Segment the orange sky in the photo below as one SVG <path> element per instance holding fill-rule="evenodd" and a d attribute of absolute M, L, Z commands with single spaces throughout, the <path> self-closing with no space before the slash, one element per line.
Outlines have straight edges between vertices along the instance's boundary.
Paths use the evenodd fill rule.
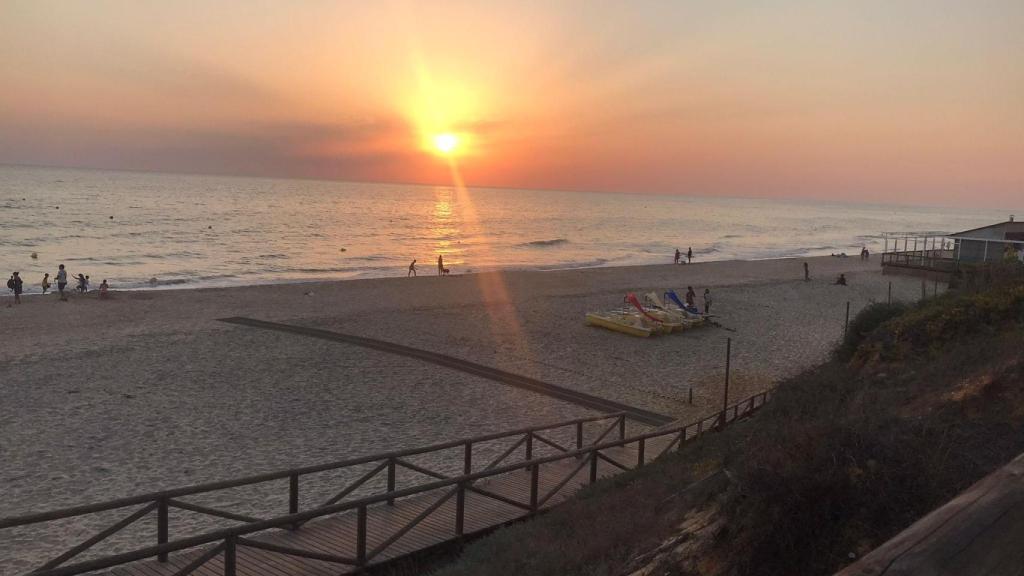
<path fill-rule="evenodd" d="M 449 183 L 449 164 L 422 144 L 440 131 L 462 135 L 457 160 L 467 185 L 751 196 L 801 197 L 1020 207 L 1024 191 L 1024 2 L 871 1 L 831 2 L 370 2 L 61 2 L 9 0 L 0 4 L 0 163 L 15 163 L 381 181 Z"/>

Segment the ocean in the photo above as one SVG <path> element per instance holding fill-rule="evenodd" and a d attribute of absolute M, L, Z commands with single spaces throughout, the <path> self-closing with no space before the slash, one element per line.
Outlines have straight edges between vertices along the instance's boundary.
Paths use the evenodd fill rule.
<path fill-rule="evenodd" d="M 855 255 L 863 245 L 877 252 L 883 231 L 957 231 L 1004 220 L 1008 214 L 995 210 L 860 204 L 833 202 L 475 188 L 461 191 L 451 187 L 0 166 L 0 272 L 21 271 L 28 293 L 37 292 L 43 273 L 54 275 L 62 262 L 71 275 L 88 274 L 94 287 L 104 278 L 115 289 L 185 288 L 377 277 L 406 276 L 409 263 L 416 258 L 419 274 L 435 274 L 438 254 L 453 274 L 505 269 L 540 270 L 670 263 L 676 248 L 685 253 L 692 246 L 695 261 L 813 256 L 844 252 Z"/>

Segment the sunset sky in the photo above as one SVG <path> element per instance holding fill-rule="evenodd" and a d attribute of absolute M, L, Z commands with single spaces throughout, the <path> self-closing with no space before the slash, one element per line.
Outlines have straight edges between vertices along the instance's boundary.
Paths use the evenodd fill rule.
<path fill-rule="evenodd" d="M 533 1 L 401 2 L 153 2 L 0 0 L 0 163 L 426 183 L 451 183 L 449 161 L 456 162 L 467 185 L 716 195 L 797 197 L 1015 207 L 1024 196 L 1024 1 L 791 1 L 607 2 Z M 440 133 L 458 140 L 448 156 L 434 146 Z"/>

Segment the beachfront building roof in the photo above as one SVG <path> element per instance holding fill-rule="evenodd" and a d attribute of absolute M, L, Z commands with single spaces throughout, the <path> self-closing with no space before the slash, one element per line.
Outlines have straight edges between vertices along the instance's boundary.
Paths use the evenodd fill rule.
<path fill-rule="evenodd" d="M 1016 222 L 1012 216 L 1004 222 L 951 234 L 949 236 L 955 243 L 955 257 L 959 262 L 970 263 L 992 262 L 1012 258 L 1024 258 L 1024 222 Z"/>

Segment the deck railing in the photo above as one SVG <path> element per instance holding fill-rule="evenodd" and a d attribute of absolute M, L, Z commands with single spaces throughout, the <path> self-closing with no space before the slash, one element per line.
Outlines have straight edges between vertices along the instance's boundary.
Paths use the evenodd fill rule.
<path fill-rule="evenodd" d="M 952 250 L 933 249 L 935 250 L 911 250 L 887 252 L 882 254 L 882 265 L 952 273 L 957 269 L 958 263 Z"/>
<path fill-rule="evenodd" d="M 710 431 L 753 414 L 769 400 L 775 390 L 767 390 L 736 403 L 721 411 L 685 426 L 668 427 L 626 438 L 625 414 L 611 414 L 510 431 L 330 463 L 180 488 L 54 511 L 0 519 L 0 529 L 36 524 L 122 508 L 139 506 L 121 520 L 30 572 L 34 576 L 70 576 L 101 570 L 149 558 L 165 563 L 170 553 L 193 549 L 203 552 L 173 575 L 186 576 L 222 553 L 225 576 L 235 576 L 237 547 L 245 546 L 302 558 L 358 567 L 367 565 L 451 498 L 457 498 L 452 538 L 463 537 L 467 491 L 522 509 L 525 517 L 533 514 L 558 493 L 585 467 L 589 466 L 589 482 L 597 481 L 599 459 L 625 471 L 645 465 L 647 441 L 653 438 L 671 437 L 656 458 Z M 271 529 L 295 530 L 311 520 L 355 509 L 357 521 L 356 541 L 351 556 L 328 554 L 277 545 L 247 537 Z M 181 497 L 289 478 L 289 513 L 265 520 L 183 501 Z M 369 506 L 393 504 L 395 500 L 433 491 L 442 492 L 437 500 L 371 550 L 367 544 L 367 511 Z M 299 480 L 302 475 L 369 463 L 377 465 L 316 508 L 300 512 L 298 505 Z M 66 562 L 153 512 L 157 513 L 157 545 L 71 564 Z M 237 521 L 238 525 L 170 541 L 167 512 L 171 507 Z M 463 446 L 463 474 L 453 477 L 407 462 L 406 456 Z M 529 500 L 521 502 L 474 485 L 477 481 L 524 469 L 531 474 Z M 519 436 L 519 440 L 480 471 L 472 471 L 473 445 L 483 441 Z M 540 466 L 569 458 L 578 461 L 571 471 L 544 495 L 539 492 Z M 347 501 L 342 500 L 373 477 L 387 470 L 387 492 Z M 402 466 L 436 479 L 406 488 L 395 487 L 395 468 Z M 564 446 L 539 433 L 569 426 L 576 427 L 575 447 Z M 618 461 L 607 454 L 608 450 L 636 444 L 637 460 L 632 465 Z M 611 422 L 595 440 L 584 445 L 583 424 L 601 421 Z M 534 443 L 541 443 L 556 450 L 554 455 L 535 457 Z M 520 447 L 524 448 L 525 460 L 516 464 L 501 464 Z M 618 439 L 605 440 L 614 431 Z"/>

